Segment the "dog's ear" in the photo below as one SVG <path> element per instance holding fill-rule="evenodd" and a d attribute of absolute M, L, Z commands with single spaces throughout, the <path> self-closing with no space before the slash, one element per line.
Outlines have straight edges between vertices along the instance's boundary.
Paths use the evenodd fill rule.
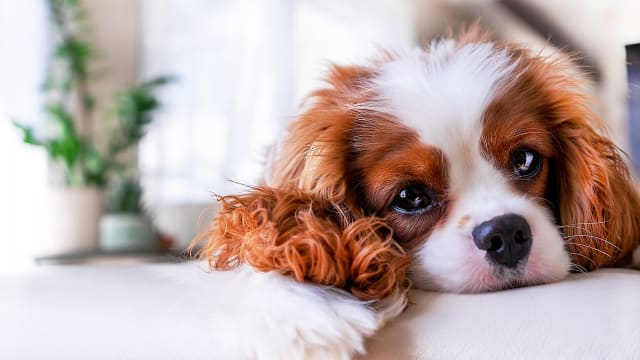
<path fill-rule="evenodd" d="M 555 161 L 556 193 L 559 219 L 568 250 L 572 253 L 573 261 L 584 268 L 589 269 L 618 264 L 628 258 L 640 239 L 640 202 L 637 191 L 620 151 L 612 141 L 598 132 L 593 124 L 598 122 L 595 116 L 582 104 L 584 100 L 580 95 L 565 93 L 556 99 L 557 110 L 553 133 L 558 144 L 559 156 Z"/>
<path fill-rule="evenodd" d="M 310 106 L 290 127 L 288 137 L 280 145 L 268 172 L 267 186 L 255 188 L 245 195 L 220 197 L 221 212 L 199 239 L 205 245 L 200 252 L 201 257 L 208 260 L 213 269 L 228 269 L 245 262 L 260 271 L 275 271 L 292 276 L 299 281 L 306 281 L 345 289 L 361 299 L 372 300 L 387 297 L 405 285 L 405 273 L 410 259 L 401 247 L 393 240 L 391 230 L 382 219 L 366 215 L 348 183 L 351 130 L 357 113 L 353 105 L 366 102 L 369 70 L 359 67 L 334 67 L 327 78 L 328 87 L 317 91 L 309 98 Z"/>
<path fill-rule="evenodd" d="M 347 163 L 350 152 L 352 129 L 358 114 L 357 105 L 364 103 L 372 96 L 369 83 L 372 73 L 370 68 L 354 66 L 333 66 L 326 79 L 327 87 L 314 92 L 307 98 L 303 111 L 290 126 L 288 135 L 277 149 L 266 180 L 269 186 L 282 189 L 297 189 L 321 198 L 337 202 L 349 201 L 348 182 L 349 169 Z"/>
<path fill-rule="evenodd" d="M 260 271 L 275 271 L 292 276 L 299 281 L 306 281 L 345 289 L 362 300 L 377 300 L 388 296 L 405 287 L 405 273 L 410 260 L 401 247 L 392 239 L 391 231 L 383 221 L 375 217 L 356 216 L 339 204 L 297 191 L 286 191 L 263 187 L 239 196 L 226 196 L 219 199 L 221 207 L 219 215 L 193 245 L 203 244 L 198 256 L 208 261 L 211 269 L 226 270 L 246 263 Z"/>

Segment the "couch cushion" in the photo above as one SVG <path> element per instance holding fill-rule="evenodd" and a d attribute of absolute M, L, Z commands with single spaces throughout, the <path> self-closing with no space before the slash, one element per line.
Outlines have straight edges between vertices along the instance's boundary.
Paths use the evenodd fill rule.
<path fill-rule="evenodd" d="M 194 263 L 168 265 L 43 267 L 32 273 L 0 276 L 0 358 L 114 359 L 187 359 L 210 358 L 216 341 L 212 334 L 216 324 L 211 318 L 212 308 L 222 303 L 232 307 L 233 300 L 220 301 L 230 280 L 229 276 L 206 274 Z M 368 342 L 366 359 L 466 359 L 613 358 L 640 358 L 640 272 L 620 269 L 609 269 L 590 274 L 574 275 L 561 283 L 476 295 L 443 294 L 415 291 L 411 293 L 412 304 L 403 315 L 389 324 Z"/>

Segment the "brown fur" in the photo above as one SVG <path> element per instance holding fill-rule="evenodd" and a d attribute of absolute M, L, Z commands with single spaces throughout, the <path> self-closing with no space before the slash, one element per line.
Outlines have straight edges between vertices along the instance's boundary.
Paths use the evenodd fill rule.
<path fill-rule="evenodd" d="M 622 157 L 622 152 L 604 135 L 601 122 L 590 108 L 589 97 L 584 94 L 586 85 L 568 57 L 559 57 L 554 59 L 528 55 L 525 49 L 511 47 L 512 58 L 519 60 L 515 71 L 520 76 L 488 108 L 485 114 L 485 138 L 493 139 L 494 149 L 487 149 L 495 159 L 510 153 L 506 146 L 518 146 L 517 141 L 545 156 L 542 174 L 533 182 L 513 184 L 518 188 L 553 205 L 557 220 L 574 263 L 590 271 L 600 267 L 618 265 L 628 258 L 640 241 L 640 197 Z M 501 141 L 504 145 L 501 150 L 494 145 Z M 517 137 L 517 130 L 529 134 Z M 499 164 L 505 160 L 497 159 Z"/>
<path fill-rule="evenodd" d="M 364 216 L 356 218 L 340 205 L 296 191 L 286 191 L 269 188 L 256 188 L 250 193 L 238 196 L 220 197 L 221 210 L 217 218 L 200 238 L 206 243 L 200 254 L 216 270 L 226 270 L 246 262 L 259 271 L 275 271 L 292 276 L 299 281 L 307 281 L 346 289 L 362 300 L 378 299 L 388 296 L 405 284 L 404 274 L 409 261 L 402 248 L 393 240 L 391 230 L 382 219 Z"/>

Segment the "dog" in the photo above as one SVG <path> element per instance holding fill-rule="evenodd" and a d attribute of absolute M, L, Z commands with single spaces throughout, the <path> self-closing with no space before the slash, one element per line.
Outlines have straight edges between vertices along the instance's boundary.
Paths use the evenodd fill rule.
<path fill-rule="evenodd" d="M 427 48 L 385 53 L 361 66 L 332 66 L 326 79 L 327 86 L 310 94 L 284 140 L 277 145 L 262 185 L 250 188 L 246 194 L 219 197 L 221 211 L 197 242 L 203 246 L 198 255 L 214 270 L 229 270 L 238 280 L 232 287 L 252 287 L 257 305 L 247 321 L 252 333 L 237 357 L 264 358 L 346 359 L 365 352 L 363 341 L 407 306 L 407 288 L 452 292 L 483 292 L 559 281 L 572 272 L 583 272 L 609 266 L 640 266 L 640 199 L 620 150 L 602 133 L 602 125 L 585 94 L 586 80 L 566 54 L 544 56 L 517 45 L 493 41 L 476 28 L 457 37 L 435 40 Z"/>

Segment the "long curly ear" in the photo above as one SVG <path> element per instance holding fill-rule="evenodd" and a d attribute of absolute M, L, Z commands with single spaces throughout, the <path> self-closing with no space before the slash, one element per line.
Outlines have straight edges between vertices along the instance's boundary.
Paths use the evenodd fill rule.
<path fill-rule="evenodd" d="M 327 87 L 314 92 L 309 96 L 307 109 L 291 124 L 288 136 L 278 148 L 275 160 L 268 172 L 267 185 L 282 189 L 298 189 L 321 198 L 340 202 L 349 197 L 346 181 L 346 176 L 349 172 L 347 161 L 350 151 L 349 137 L 358 113 L 354 108 L 357 104 L 366 103 L 372 95 L 369 82 L 374 71 L 370 68 L 354 66 L 333 66 L 326 79 Z"/>
<path fill-rule="evenodd" d="M 640 202 L 637 189 L 634 185 L 620 151 L 610 140 L 598 133 L 593 124 L 598 122 L 595 116 L 582 104 L 584 100 L 580 95 L 565 93 L 555 100 L 559 110 L 553 132 L 559 144 L 560 157 L 556 160 L 557 195 L 559 202 L 557 211 L 566 243 L 575 263 L 587 269 L 593 269 L 604 266 L 615 265 L 627 260 L 634 248 L 640 242 Z"/>
<path fill-rule="evenodd" d="M 208 261 L 212 269 L 228 270 L 245 262 L 260 271 L 275 271 L 292 276 L 299 281 L 307 281 L 345 289 L 362 300 L 374 300 L 386 297 L 405 286 L 405 272 L 410 260 L 401 247 L 392 239 L 391 231 L 383 221 L 377 218 L 361 216 L 356 217 L 338 204 L 296 191 L 286 191 L 260 187 L 245 195 L 220 197 L 221 213 L 192 246 L 202 243 L 203 247 L 199 252 L 199 257 Z"/>
<path fill-rule="evenodd" d="M 405 272 L 410 260 L 402 248 L 393 240 L 391 230 L 380 218 L 365 215 L 349 186 L 348 157 L 350 153 L 350 133 L 357 115 L 353 105 L 368 101 L 367 79 L 371 77 L 371 70 L 361 67 L 332 67 L 327 80 L 329 86 L 312 94 L 308 101 L 312 104 L 290 127 L 288 138 L 279 146 L 265 183 L 270 187 L 259 187 L 244 195 L 220 197 L 221 212 L 198 241 L 204 244 L 199 256 L 207 260 L 213 269 L 224 270 L 246 263 L 261 271 L 275 271 L 292 276 L 299 281 L 307 281 L 345 289 L 361 299 L 370 300 L 385 298 L 405 286 Z"/>

